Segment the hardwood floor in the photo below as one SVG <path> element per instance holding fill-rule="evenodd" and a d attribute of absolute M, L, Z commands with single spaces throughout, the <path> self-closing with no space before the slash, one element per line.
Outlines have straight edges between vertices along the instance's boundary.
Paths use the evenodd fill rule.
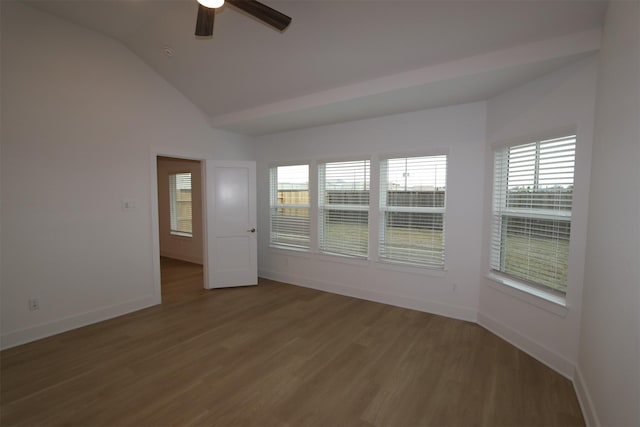
<path fill-rule="evenodd" d="M 161 266 L 162 298 L 163 304 L 179 302 L 207 295 L 208 291 L 204 289 L 203 269 L 201 265 L 191 263 L 163 257 L 161 260 Z"/>
<path fill-rule="evenodd" d="M 540 426 L 585 425 L 571 382 L 476 324 L 265 280 L 256 287 L 202 291 L 202 268 L 192 264 L 162 260 L 164 304 L 1 352 L 0 424 L 4 426 L 25 425 L 106 426 L 364 426 L 519 425 Z"/>

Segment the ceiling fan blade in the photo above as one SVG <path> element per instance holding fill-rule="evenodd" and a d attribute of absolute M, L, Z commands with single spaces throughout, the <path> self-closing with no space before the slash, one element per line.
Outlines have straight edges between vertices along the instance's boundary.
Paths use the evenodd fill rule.
<path fill-rule="evenodd" d="M 226 0 L 226 2 L 239 9 L 249 14 L 271 26 L 281 31 L 287 28 L 290 23 L 292 18 L 255 0 Z"/>
<path fill-rule="evenodd" d="M 215 13 L 215 9 L 206 7 L 200 4 L 198 4 L 197 22 L 196 23 L 195 35 L 198 36 L 209 37 L 213 35 L 213 30 Z"/>

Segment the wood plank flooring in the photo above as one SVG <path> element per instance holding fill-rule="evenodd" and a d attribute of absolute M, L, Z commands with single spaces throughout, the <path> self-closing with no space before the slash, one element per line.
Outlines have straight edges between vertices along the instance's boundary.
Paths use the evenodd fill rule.
<path fill-rule="evenodd" d="M 197 265 L 162 259 L 164 304 L 1 352 L 0 425 L 129 426 L 411 426 L 475 425 L 582 426 L 584 422 L 571 382 L 476 324 L 260 279 L 260 286 L 210 291 L 202 290 L 202 268 Z"/>

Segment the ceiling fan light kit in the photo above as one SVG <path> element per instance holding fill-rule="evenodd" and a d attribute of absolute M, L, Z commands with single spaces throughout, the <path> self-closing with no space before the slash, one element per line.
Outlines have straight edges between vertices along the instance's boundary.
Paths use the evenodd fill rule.
<path fill-rule="evenodd" d="M 210 8 L 218 8 L 224 5 L 224 0 L 198 0 L 198 3 L 205 7 Z"/>
<path fill-rule="evenodd" d="M 280 31 L 282 31 L 287 28 L 291 21 L 290 17 L 255 0 L 226 0 L 227 3 L 240 10 L 271 26 Z M 199 4 L 196 24 L 195 35 L 201 37 L 209 37 L 213 35 L 213 27 L 215 15 L 215 10 L 225 4 L 225 0 L 197 0 Z"/>

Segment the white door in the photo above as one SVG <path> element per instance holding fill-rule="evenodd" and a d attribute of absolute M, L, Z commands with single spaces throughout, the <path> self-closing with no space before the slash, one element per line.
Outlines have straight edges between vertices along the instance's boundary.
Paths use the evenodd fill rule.
<path fill-rule="evenodd" d="M 257 285 L 257 242 L 256 219 L 256 171 L 255 162 L 232 162 L 207 160 L 205 168 L 207 200 L 206 218 L 207 248 L 207 275 L 204 286 L 209 289 L 234 286 Z"/>

